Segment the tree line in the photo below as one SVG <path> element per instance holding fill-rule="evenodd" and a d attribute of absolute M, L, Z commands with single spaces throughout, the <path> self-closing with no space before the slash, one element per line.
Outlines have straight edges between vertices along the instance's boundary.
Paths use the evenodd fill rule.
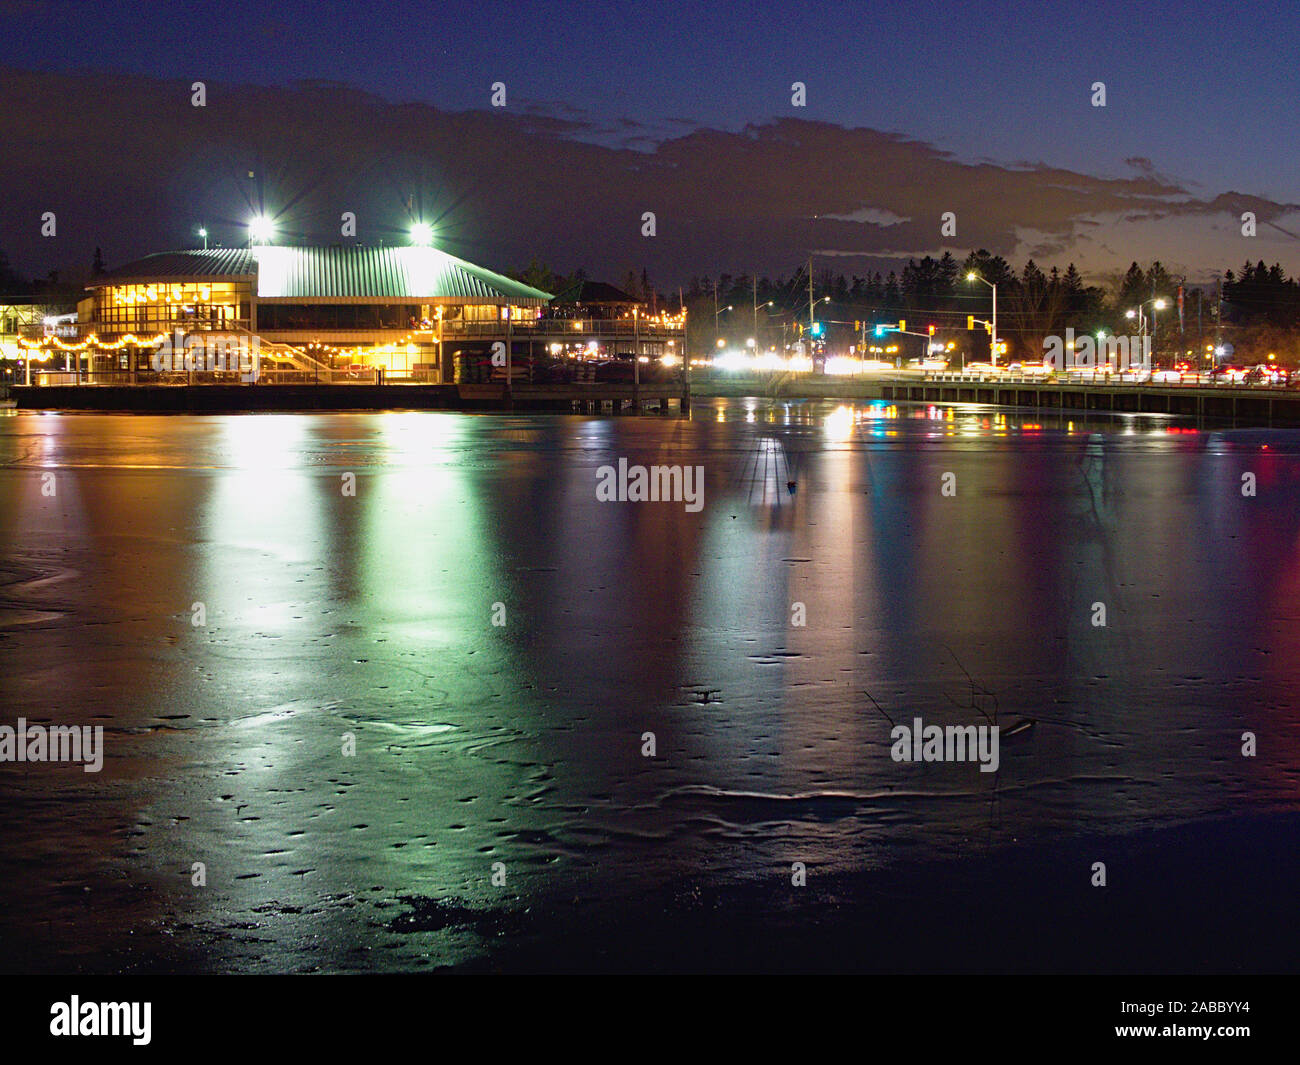
<path fill-rule="evenodd" d="M 1242 358 L 1262 360 L 1272 353 L 1280 364 L 1300 365 L 1300 280 L 1287 276 L 1279 264 L 1251 263 L 1216 274 L 1212 284 L 1195 284 L 1156 261 L 1088 284 L 1074 265 L 1042 267 L 1031 258 L 1018 271 L 1003 257 L 978 248 L 959 261 L 951 253 L 908 260 L 898 271 L 847 274 L 818 269 L 812 277 L 816 319 L 824 325 L 836 349 L 852 344 L 856 324 L 908 322 L 908 331 L 926 332 L 931 325 L 950 339 L 966 330 L 968 317 L 991 318 L 991 290 L 985 283 L 966 280 L 971 273 L 998 287 L 998 336 L 1008 342 L 1011 358 L 1041 356 L 1045 337 L 1076 333 L 1137 334 L 1139 307 L 1158 349 L 1170 356 L 1201 355 L 1224 340 L 1232 342 Z M 809 321 L 807 264 L 784 276 L 773 277 L 723 273 L 715 277 L 697 276 L 675 291 L 654 285 L 645 269 L 626 272 L 618 287 L 655 309 L 687 309 L 691 351 L 709 350 L 721 338 L 730 346 L 742 346 L 755 332 L 754 304 L 758 304 L 758 346 L 775 347 L 798 337 Z M 555 293 L 589 276 L 585 270 L 559 275 L 536 260 L 516 278 Z M 987 350 L 987 334 L 977 324 L 978 335 L 957 338 L 972 355 Z"/>

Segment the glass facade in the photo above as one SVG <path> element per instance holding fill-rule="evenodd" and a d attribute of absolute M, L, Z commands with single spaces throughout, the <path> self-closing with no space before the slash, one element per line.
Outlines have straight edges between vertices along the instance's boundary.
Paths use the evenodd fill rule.
<path fill-rule="evenodd" d="M 157 283 L 108 286 L 100 290 L 96 318 L 97 331 L 103 338 L 130 333 L 141 337 L 180 328 L 189 330 L 206 328 L 215 329 L 248 328 L 251 303 L 251 286 L 245 282 L 190 282 L 173 284 Z"/>
<path fill-rule="evenodd" d="M 414 304 L 301 304 L 258 302 L 258 331 L 290 331 L 385 330 L 408 331 L 419 327 L 422 315 L 422 306 Z"/>

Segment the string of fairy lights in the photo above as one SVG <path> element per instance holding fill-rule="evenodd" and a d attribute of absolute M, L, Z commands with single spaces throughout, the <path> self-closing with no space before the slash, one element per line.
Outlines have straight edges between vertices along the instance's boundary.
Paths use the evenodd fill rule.
<path fill-rule="evenodd" d="M 55 350 L 67 353 L 82 353 L 92 348 L 98 351 L 115 351 L 127 347 L 150 348 L 156 347 L 168 338 L 168 334 L 161 333 L 149 338 L 138 337 L 133 334 L 126 334 L 113 340 L 101 340 L 96 334 L 92 333 L 78 343 L 68 343 L 55 336 L 46 336 L 36 340 L 19 337 L 17 343 L 19 348 L 35 351 L 44 350 L 52 354 Z"/>
<path fill-rule="evenodd" d="M 30 353 L 31 358 L 41 362 L 55 354 L 77 354 L 120 351 L 125 348 L 154 349 L 170 338 L 168 333 L 163 332 L 150 336 L 139 336 L 129 333 L 108 341 L 91 332 L 80 341 L 72 342 L 50 335 L 35 339 L 19 337 L 17 343 L 19 348 Z M 333 359 L 347 359 L 404 354 L 418 354 L 422 346 L 429 343 L 428 338 L 409 333 L 402 338 L 378 344 L 345 346 L 315 340 L 300 346 L 309 352 L 328 355 Z M 674 315 L 664 312 L 653 315 L 639 315 L 628 312 L 616 320 L 625 321 L 638 320 L 648 328 L 681 329 L 685 323 L 685 312 Z M 581 332 L 586 322 L 596 323 L 591 319 L 572 319 L 572 328 Z"/>

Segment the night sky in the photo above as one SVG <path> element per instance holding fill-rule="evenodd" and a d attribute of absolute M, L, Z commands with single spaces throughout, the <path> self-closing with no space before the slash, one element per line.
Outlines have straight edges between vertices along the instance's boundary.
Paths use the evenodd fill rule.
<path fill-rule="evenodd" d="M 148 252 L 193 244 L 199 223 L 225 244 L 239 242 L 247 215 L 260 205 L 277 217 L 285 240 L 339 241 L 339 213 L 356 211 L 359 241 L 400 240 L 415 214 L 435 219 L 442 247 L 501 270 L 521 269 L 531 259 L 617 278 L 644 265 L 662 286 L 716 271 L 790 273 L 811 249 L 845 273 L 895 266 L 907 256 L 985 246 L 1020 265 L 1031 255 L 1044 266 L 1075 261 L 1094 280 L 1155 257 L 1198 280 L 1249 257 L 1297 270 L 1300 22 L 1284 4 L 1155 4 L 714 4 L 244 3 L 195 1 L 184 4 L 1 3 L 0 132 L 4 141 L 0 246 L 27 273 L 84 268 L 97 245 L 111 264 Z M 207 108 L 189 106 L 190 83 L 207 82 Z M 1257 212 L 1259 236 L 1241 236 L 1240 213 Z M 57 213 L 58 237 L 39 235 L 42 212 Z M 489 107 L 492 82 L 506 83 L 507 107 Z M 940 236 L 941 212 L 957 213 L 957 236 Z M 642 212 L 655 211 L 658 236 L 641 237 Z M 1092 82 L 1106 83 L 1107 107 L 1090 106 Z M 807 83 L 807 107 L 791 106 L 793 81 Z"/>

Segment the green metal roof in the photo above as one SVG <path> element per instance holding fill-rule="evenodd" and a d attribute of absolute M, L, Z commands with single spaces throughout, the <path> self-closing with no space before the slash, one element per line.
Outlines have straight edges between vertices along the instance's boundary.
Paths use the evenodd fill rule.
<path fill-rule="evenodd" d="M 257 262 L 258 299 L 435 300 L 502 302 L 508 300 L 524 305 L 542 304 L 550 299 L 550 294 L 430 247 L 406 246 L 380 247 L 299 247 L 261 246 L 252 249 Z"/>
<path fill-rule="evenodd" d="M 143 282 L 167 282 L 205 278 L 253 278 L 256 274 L 256 265 L 251 251 L 246 248 L 216 248 L 205 250 L 193 250 L 157 253 L 106 271 L 94 279 L 87 287 L 94 288 L 110 283 Z"/>
<path fill-rule="evenodd" d="M 554 297 L 553 302 L 564 304 L 640 304 L 646 302 L 608 283 L 588 280 L 581 280 L 569 286 Z"/>
<path fill-rule="evenodd" d="M 168 252 L 151 255 L 105 272 L 87 287 L 94 288 L 108 284 L 188 281 L 196 279 L 256 279 L 259 299 L 284 300 L 510 302 L 529 307 L 550 301 L 550 294 L 430 247 L 382 246 L 297 247 L 268 245 L 251 248 L 222 248 Z"/>

